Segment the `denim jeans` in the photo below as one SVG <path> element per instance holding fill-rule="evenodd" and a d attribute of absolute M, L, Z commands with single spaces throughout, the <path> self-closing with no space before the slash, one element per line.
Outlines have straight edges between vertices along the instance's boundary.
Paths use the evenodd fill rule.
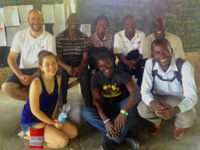
<path fill-rule="evenodd" d="M 83 118 L 87 121 L 93 126 L 105 133 L 107 133 L 105 126 L 105 125 L 102 120 L 98 113 L 97 109 L 94 107 L 87 107 L 87 106 L 83 108 L 82 113 Z M 111 121 L 115 121 L 115 120 L 117 116 L 120 112 L 121 108 L 122 110 L 124 106 L 125 106 L 127 102 L 129 97 L 120 102 L 116 103 L 102 102 L 103 107 L 104 111 L 108 118 L 110 118 Z M 133 116 L 133 109 L 130 109 L 128 113 L 128 116 L 126 121 L 125 128 L 121 133 L 119 138 L 117 139 L 112 138 L 112 140 L 113 140 L 118 143 L 122 143 L 124 139 L 126 136 L 128 130 L 129 124 L 130 126 L 131 119 Z"/>

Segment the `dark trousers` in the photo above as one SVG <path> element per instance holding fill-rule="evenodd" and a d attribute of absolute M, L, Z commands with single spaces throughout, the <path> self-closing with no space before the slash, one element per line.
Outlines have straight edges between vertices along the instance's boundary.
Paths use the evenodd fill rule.
<path fill-rule="evenodd" d="M 135 76 L 137 79 L 137 84 L 140 88 L 142 83 L 143 73 L 144 67 L 142 66 L 140 62 L 138 62 L 138 64 L 136 68 L 136 69 L 129 70 L 127 66 L 128 65 L 123 64 L 125 63 L 119 62 L 118 67 L 119 69 L 124 71 L 131 75 L 131 76 L 134 75 L 135 75 Z"/>
<path fill-rule="evenodd" d="M 143 75 L 144 67 L 146 60 L 142 60 L 138 61 L 138 62 L 136 66 L 136 69 L 131 69 L 130 71 L 126 64 L 122 63 L 124 62 L 119 62 L 118 67 L 119 69 L 124 71 L 131 75 L 131 76 L 134 75 L 135 75 L 135 76 L 137 79 L 137 84 L 140 88 L 141 87 Z M 140 57 L 139 51 L 136 49 L 137 50 L 133 50 L 129 52 L 125 58 L 128 60 L 137 60 L 138 58 L 139 57 Z"/>
<path fill-rule="evenodd" d="M 86 67 L 82 75 L 78 77 L 79 83 L 80 81 L 81 88 L 81 92 L 84 99 L 85 103 L 86 106 L 90 106 L 93 105 L 92 102 L 90 88 L 89 76 L 89 72 L 87 68 Z M 70 77 L 72 77 L 66 72 L 68 71 L 64 70 L 61 66 L 59 70 L 60 71 L 62 78 L 61 82 L 60 97 L 60 107 L 62 107 L 67 101 L 67 96 L 68 82 Z"/>

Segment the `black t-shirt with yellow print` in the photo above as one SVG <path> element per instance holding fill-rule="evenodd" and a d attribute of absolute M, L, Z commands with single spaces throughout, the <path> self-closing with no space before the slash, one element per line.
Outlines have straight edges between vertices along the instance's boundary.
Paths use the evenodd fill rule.
<path fill-rule="evenodd" d="M 91 89 L 100 89 L 102 92 L 102 97 L 109 100 L 116 101 L 121 101 L 128 97 L 129 95 L 129 93 L 126 87 L 126 83 L 127 85 L 132 79 L 130 75 L 125 72 L 118 69 L 114 69 L 114 73 L 112 77 L 113 78 L 106 78 L 101 71 L 97 72 L 91 79 Z"/>

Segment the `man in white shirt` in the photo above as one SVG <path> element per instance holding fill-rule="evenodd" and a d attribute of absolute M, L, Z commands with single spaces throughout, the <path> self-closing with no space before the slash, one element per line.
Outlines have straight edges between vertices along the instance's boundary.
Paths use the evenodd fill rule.
<path fill-rule="evenodd" d="M 183 60 L 183 63 L 181 69 L 178 69 L 177 59 L 172 57 L 173 51 L 167 39 L 157 39 L 153 41 L 151 48 L 152 48 L 153 58 L 147 60 L 144 71 L 142 87 L 141 88 L 142 101 L 138 104 L 138 111 L 141 117 L 146 119 L 153 123 L 153 124 L 149 132 L 153 135 L 159 133 L 162 121 L 171 119 L 174 117 L 176 117 L 174 125 L 174 136 L 177 140 L 181 139 L 184 133 L 184 129 L 192 126 L 196 120 L 196 115 L 194 107 L 198 100 L 196 90 L 193 67 L 191 66 L 189 62 Z M 178 70 L 180 75 L 179 78 L 176 75 Z M 153 75 L 152 71 L 156 71 L 156 75 Z"/>
<path fill-rule="evenodd" d="M 7 59 L 9 66 L 13 72 L 9 74 L 8 78 L 6 80 L 3 84 L 2 86 L 2 90 L 8 95 L 13 98 L 20 100 L 26 101 L 28 97 L 28 92 L 29 86 L 33 79 L 39 75 L 37 71 L 39 67 L 38 58 L 38 54 L 41 50 L 45 50 L 50 51 L 54 54 L 56 55 L 55 40 L 55 38 L 49 33 L 43 30 L 44 19 L 43 18 L 42 14 L 39 10 L 33 9 L 29 12 L 27 20 L 29 23 L 30 27 L 29 29 L 17 32 L 13 40 L 11 48 Z M 19 54 L 21 55 L 20 60 L 20 65 L 18 65 L 16 61 Z"/>
<path fill-rule="evenodd" d="M 138 85 L 140 86 L 142 78 L 142 73 L 139 67 L 140 66 L 139 63 L 141 61 L 142 57 L 142 51 L 140 51 L 140 49 L 141 43 L 145 36 L 145 33 L 141 31 L 135 29 L 135 25 L 133 17 L 134 16 L 128 15 L 124 17 L 123 24 L 124 30 L 120 31 L 114 35 L 114 55 L 115 53 L 118 57 L 119 61 L 118 68 L 130 74 L 131 75 L 135 75 L 138 80 Z"/>
<path fill-rule="evenodd" d="M 166 33 L 166 28 L 167 24 L 166 24 L 165 20 L 159 17 L 153 21 L 153 25 L 152 27 L 153 33 L 149 35 L 145 38 L 144 39 L 142 43 L 141 48 L 143 56 L 143 59 L 151 58 L 152 57 L 151 48 L 151 44 L 155 39 L 160 38 L 166 38 L 169 42 L 171 46 L 173 49 L 175 58 L 185 58 L 183 48 L 181 39 L 177 36 L 171 33 L 167 32 Z"/>

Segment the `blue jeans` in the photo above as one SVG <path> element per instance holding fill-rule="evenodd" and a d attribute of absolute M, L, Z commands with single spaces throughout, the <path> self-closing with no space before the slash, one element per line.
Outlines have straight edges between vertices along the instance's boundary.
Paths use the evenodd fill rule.
<path fill-rule="evenodd" d="M 94 107 L 87 107 L 87 106 L 83 108 L 82 113 L 82 117 L 87 121 L 93 126 L 105 133 L 107 133 L 105 126 L 105 125 L 102 120 L 98 113 L 97 109 Z M 115 120 L 117 116 L 120 112 L 121 108 L 122 110 L 124 106 L 125 106 L 127 102 L 129 97 L 120 102 L 116 103 L 102 102 L 103 107 L 104 111 L 108 118 L 110 118 L 111 121 L 115 121 Z M 126 121 L 125 128 L 121 133 L 119 138 L 117 139 L 112 138 L 112 140 L 113 140 L 118 143 L 122 143 L 126 136 L 128 130 L 129 124 L 130 126 L 131 119 L 133 116 L 133 109 L 130 109 L 128 113 L 128 116 Z"/>

